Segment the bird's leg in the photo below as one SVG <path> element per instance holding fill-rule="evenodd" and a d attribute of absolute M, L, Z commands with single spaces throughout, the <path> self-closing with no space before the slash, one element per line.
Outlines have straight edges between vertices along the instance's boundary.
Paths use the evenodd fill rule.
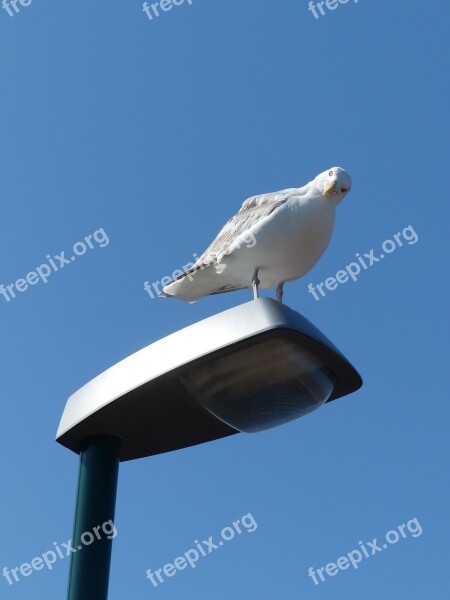
<path fill-rule="evenodd" d="M 252 277 L 252 286 L 255 300 L 258 299 L 258 287 L 260 283 L 260 281 L 258 278 L 259 267 L 255 269 L 255 270 Z"/>
<path fill-rule="evenodd" d="M 276 298 L 281 304 L 282 302 L 283 294 L 283 290 L 284 282 L 280 282 L 277 287 L 276 290 Z"/>

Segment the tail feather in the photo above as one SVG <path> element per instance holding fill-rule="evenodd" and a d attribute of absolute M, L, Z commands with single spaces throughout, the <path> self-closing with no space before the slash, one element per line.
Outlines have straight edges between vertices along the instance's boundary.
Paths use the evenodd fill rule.
<path fill-rule="evenodd" d="M 184 300 L 188 302 L 193 302 L 205 296 L 209 295 L 216 294 L 242 289 L 242 286 L 234 284 L 226 279 L 226 269 L 220 273 L 216 270 L 215 264 L 211 263 L 195 270 L 185 273 L 163 288 L 160 297 L 173 297 Z"/>

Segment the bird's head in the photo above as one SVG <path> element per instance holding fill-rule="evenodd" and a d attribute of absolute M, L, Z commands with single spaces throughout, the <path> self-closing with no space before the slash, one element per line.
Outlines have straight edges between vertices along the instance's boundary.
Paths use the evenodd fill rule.
<path fill-rule="evenodd" d="M 314 180 L 318 189 L 322 195 L 328 197 L 337 203 L 341 201 L 346 194 L 350 191 L 352 183 L 349 173 L 340 167 L 332 167 L 332 168 L 318 175 Z"/>

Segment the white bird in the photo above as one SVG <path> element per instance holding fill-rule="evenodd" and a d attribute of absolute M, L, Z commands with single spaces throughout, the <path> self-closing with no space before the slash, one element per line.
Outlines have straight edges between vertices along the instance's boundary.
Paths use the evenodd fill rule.
<path fill-rule="evenodd" d="M 255 300 L 258 296 L 258 288 L 267 289 L 275 287 L 277 300 L 282 302 L 284 283 L 295 280 L 305 275 L 317 262 L 330 242 L 335 222 L 335 208 L 351 188 L 351 176 L 341 167 L 334 167 L 318 175 L 314 180 L 300 188 L 293 188 L 252 197 L 246 200 L 237 214 L 230 219 L 215 239 L 193 266 L 163 288 L 161 296 L 178 298 L 191 303 L 207 295 L 222 293 L 252 287 Z"/>

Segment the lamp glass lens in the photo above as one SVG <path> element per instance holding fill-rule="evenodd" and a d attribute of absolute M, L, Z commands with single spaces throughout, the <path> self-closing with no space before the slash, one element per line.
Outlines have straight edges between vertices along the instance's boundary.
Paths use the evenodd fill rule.
<path fill-rule="evenodd" d="M 200 404 L 218 418 L 239 431 L 246 432 L 257 432 L 283 424 L 303 416 L 315 410 L 328 400 L 333 390 L 335 381 L 332 375 L 323 363 L 315 356 L 292 342 L 282 339 L 264 340 L 242 350 L 234 350 L 230 354 L 216 358 L 185 371 L 180 377 L 181 383 L 195 399 Z"/>

